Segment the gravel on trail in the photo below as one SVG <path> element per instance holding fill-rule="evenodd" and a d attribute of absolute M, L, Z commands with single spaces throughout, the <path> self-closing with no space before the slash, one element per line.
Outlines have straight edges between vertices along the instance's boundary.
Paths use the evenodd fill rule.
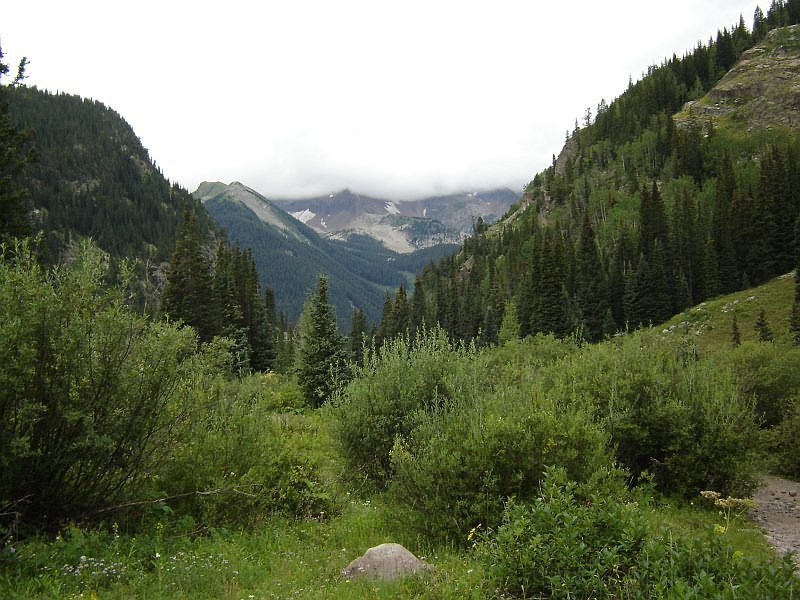
<path fill-rule="evenodd" d="M 792 481 L 773 476 L 764 476 L 763 485 L 757 489 L 753 495 L 753 499 L 757 502 L 757 507 L 751 510 L 751 516 L 755 523 L 761 527 L 770 543 L 774 546 L 781 555 L 789 551 L 794 552 L 795 561 L 800 569 L 800 482 Z"/>

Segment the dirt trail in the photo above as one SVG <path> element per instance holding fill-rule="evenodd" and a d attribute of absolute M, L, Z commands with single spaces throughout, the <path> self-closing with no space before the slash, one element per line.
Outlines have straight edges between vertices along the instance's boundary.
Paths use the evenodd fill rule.
<path fill-rule="evenodd" d="M 754 493 L 753 498 L 758 504 L 757 508 L 752 510 L 751 515 L 754 521 L 763 529 L 768 540 L 782 554 L 790 550 L 795 553 L 794 558 L 800 567 L 800 483 L 772 476 L 764 476 L 763 481 L 764 485 Z"/>

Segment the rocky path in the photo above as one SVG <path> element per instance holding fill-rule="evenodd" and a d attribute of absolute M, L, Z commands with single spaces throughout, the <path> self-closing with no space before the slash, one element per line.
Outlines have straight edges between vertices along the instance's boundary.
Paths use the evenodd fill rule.
<path fill-rule="evenodd" d="M 795 561 L 800 565 L 800 483 L 772 476 L 764 476 L 764 485 L 754 493 L 753 498 L 758 505 L 751 513 L 753 520 L 763 529 L 768 540 L 782 554 L 790 550 L 794 552 Z"/>

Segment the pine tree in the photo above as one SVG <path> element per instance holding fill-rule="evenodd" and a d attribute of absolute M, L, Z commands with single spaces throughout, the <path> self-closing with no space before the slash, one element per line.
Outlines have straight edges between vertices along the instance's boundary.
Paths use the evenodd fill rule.
<path fill-rule="evenodd" d="M 20 131 L 11 124 L 7 95 L 8 91 L 7 86 L 0 81 L 0 243 L 12 237 L 22 237 L 32 233 L 31 210 L 29 193 L 21 185 L 19 180 L 25 166 L 33 160 L 32 151 L 27 147 L 32 133 L 25 131 Z M 19 66 L 17 76 L 10 85 L 15 86 L 20 84 L 23 78 L 27 61 L 23 58 Z M 4 54 L 0 46 L 0 79 L 9 73 L 9 67 L 3 61 Z"/>
<path fill-rule="evenodd" d="M 578 253 L 577 278 L 577 306 L 583 326 L 586 339 L 591 342 L 595 342 L 603 338 L 604 322 L 609 305 L 604 270 L 601 263 L 594 231 L 589 220 L 588 209 L 583 216 Z"/>
<path fill-rule="evenodd" d="M 731 204 L 733 199 L 735 184 L 732 162 L 726 150 L 723 157 L 716 183 L 714 206 L 712 216 L 712 230 L 714 242 L 714 248 L 717 260 L 717 275 L 720 287 L 719 291 L 723 293 L 730 293 L 739 288 L 740 280 L 737 268 L 731 220 Z"/>
<path fill-rule="evenodd" d="M 506 303 L 498 334 L 498 340 L 501 345 L 511 340 L 519 339 L 520 335 L 520 323 L 515 302 L 511 300 Z"/>
<path fill-rule="evenodd" d="M 349 338 L 349 343 L 350 359 L 357 364 L 362 364 L 364 351 L 369 338 L 368 331 L 367 319 L 363 310 L 359 308 L 354 308 L 352 313 L 351 322 L 351 330 Z"/>
<path fill-rule="evenodd" d="M 409 305 L 405 288 L 401 283 L 395 295 L 393 308 L 394 314 L 395 335 L 399 334 L 403 335 L 407 333 L 411 330 L 412 320 L 411 306 Z"/>
<path fill-rule="evenodd" d="M 794 278 L 795 286 L 793 303 L 789 323 L 789 330 L 792 335 L 793 344 L 800 346 L 800 218 L 798 218 L 795 224 L 795 261 Z"/>
<path fill-rule="evenodd" d="M 757 6 L 754 12 L 754 20 L 752 30 L 753 41 L 757 43 L 765 37 L 768 31 L 768 27 L 766 18 L 760 6 Z"/>
<path fill-rule="evenodd" d="M 557 231 L 546 234 L 539 261 L 538 270 L 538 285 L 533 289 L 534 301 L 530 321 L 530 332 L 535 333 L 552 333 L 559 337 L 566 337 L 573 329 L 573 321 L 568 294 L 565 285 L 565 271 L 563 257 L 562 241 Z"/>
<path fill-rule="evenodd" d="M 251 351 L 250 365 L 252 369 L 259 371 L 266 371 L 274 367 L 276 352 L 273 327 L 270 321 L 264 294 L 262 294 L 254 259 L 252 252 L 249 248 L 241 257 L 242 274 L 241 293 L 245 307 L 245 325 L 247 329 L 247 336 Z"/>
<path fill-rule="evenodd" d="M 734 313 L 732 320 L 732 343 L 735 348 L 741 345 L 741 340 L 740 333 L 738 327 L 738 322 L 736 313 Z"/>
<path fill-rule="evenodd" d="M 791 333 L 793 345 L 800 346 L 800 304 L 796 300 L 793 304 L 789 320 L 789 332 Z"/>
<path fill-rule="evenodd" d="M 296 351 L 296 370 L 299 384 L 309 405 L 318 407 L 328 400 L 338 385 L 347 375 L 346 365 L 347 354 L 344 341 L 337 329 L 334 308 L 328 303 L 328 285 L 327 278 L 321 275 L 318 279 L 316 292 L 307 299 L 299 323 L 299 346 Z"/>
<path fill-rule="evenodd" d="M 759 341 L 764 342 L 773 342 L 773 334 L 766 318 L 766 314 L 764 309 L 762 308 L 754 325 Z"/>
<path fill-rule="evenodd" d="M 184 211 L 184 219 L 175 248 L 162 298 L 162 310 L 174 320 L 179 320 L 195 328 L 201 341 L 208 342 L 219 333 L 218 307 L 213 289 L 210 263 L 205 254 L 195 214 L 187 208 Z"/>

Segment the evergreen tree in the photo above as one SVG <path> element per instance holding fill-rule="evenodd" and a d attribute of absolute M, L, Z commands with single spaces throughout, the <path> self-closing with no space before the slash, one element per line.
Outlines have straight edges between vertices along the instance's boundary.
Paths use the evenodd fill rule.
<path fill-rule="evenodd" d="M 795 260 L 794 278 L 795 286 L 793 304 L 789 324 L 789 330 L 792 335 L 793 345 L 800 345 L 800 218 L 798 218 L 795 225 L 795 251 L 796 255 Z"/>
<path fill-rule="evenodd" d="M 394 302 L 389 292 L 390 291 L 386 291 L 378 335 L 377 344 L 379 347 L 396 336 L 398 332 L 396 320 L 396 314 L 394 308 Z"/>
<path fill-rule="evenodd" d="M 754 325 L 759 341 L 764 342 L 773 342 L 773 334 L 766 318 L 765 310 L 762 308 Z"/>
<path fill-rule="evenodd" d="M 183 222 L 171 261 L 170 269 L 162 298 L 162 310 L 174 320 L 179 320 L 195 328 L 201 341 L 208 342 L 219 333 L 218 307 L 213 289 L 210 262 L 205 255 L 196 215 L 186 207 Z"/>
<path fill-rule="evenodd" d="M 719 291 L 723 293 L 730 293 L 739 288 L 740 280 L 737 268 L 731 220 L 731 204 L 733 199 L 735 184 L 733 168 L 731 159 L 726 150 L 722 159 L 719 173 L 716 183 L 714 204 L 712 216 L 712 229 L 717 265 L 717 275 L 720 287 Z"/>
<path fill-rule="evenodd" d="M 347 354 L 344 341 L 337 329 L 335 312 L 328 300 L 328 284 L 326 276 L 319 276 L 316 292 L 308 297 L 302 313 L 299 324 L 299 345 L 296 351 L 296 370 L 299 384 L 309 405 L 318 407 L 328 400 L 339 383 L 346 378 L 346 366 Z"/>
<path fill-rule="evenodd" d="M 31 210 L 29 194 L 20 184 L 20 176 L 24 168 L 33 158 L 32 151 L 27 148 L 31 133 L 26 131 L 20 131 L 11 124 L 7 95 L 8 91 L 7 86 L 2 83 L 2 77 L 8 74 L 10 68 L 3 61 L 4 54 L 0 46 L 0 243 L 12 237 L 22 237 L 32 233 Z M 17 76 L 10 85 L 14 86 L 19 85 L 24 77 L 24 72 L 27 60 L 23 58 L 19 66 Z"/>
<path fill-rule="evenodd" d="M 394 314 L 395 335 L 402 335 L 407 333 L 411 330 L 412 324 L 412 316 L 411 307 L 408 302 L 406 291 L 404 286 L 400 285 L 395 295 L 393 308 Z"/>
<path fill-rule="evenodd" d="M 411 305 L 411 327 L 412 331 L 417 331 L 421 329 L 424 323 L 428 322 L 429 319 L 426 313 L 426 309 L 425 290 L 422 278 L 417 274 L 413 290 Z"/>
<path fill-rule="evenodd" d="M 625 293 L 625 313 L 628 324 L 635 328 L 659 323 L 669 318 L 672 313 L 671 304 L 671 296 L 663 266 L 663 255 L 660 249 L 660 244 L 657 242 L 650 259 L 645 256 L 641 257 L 636 271 L 627 279 Z"/>
<path fill-rule="evenodd" d="M 793 345 L 800 346 L 800 304 L 796 300 L 793 304 L 789 320 L 789 331 L 792 336 Z"/>
<path fill-rule="evenodd" d="M 732 320 L 732 343 L 735 348 L 741 345 L 741 340 L 740 333 L 738 327 L 738 322 L 736 313 L 734 313 Z"/>
<path fill-rule="evenodd" d="M 760 6 L 757 6 L 754 12 L 754 20 L 752 30 L 753 41 L 756 43 L 760 41 L 765 37 L 768 31 L 768 27 L 766 18 Z"/>
<path fill-rule="evenodd" d="M 498 340 L 501 345 L 511 340 L 519 339 L 520 335 L 520 323 L 515 302 L 511 300 L 506 303 L 498 334 Z"/>
<path fill-rule="evenodd" d="M 276 354 L 274 339 L 274 331 L 270 321 L 264 294 L 262 294 L 252 252 L 249 248 L 240 257 L 242 279 L 240 285 L 242 301 L 245 307 L 244 313 L 247 336 L 251 351 L 250 367 L 258 371 L 265 371 L 273 368 Z"/>
<path fill-rule="evenodd" d="M 602 338 L 606 313 L 609 307 L 604 271 L 600 259 L 594 231 L 589 220 L 588 209 L 583 216 L 578 253 L 577 278 L 577 306 L 586 339 L 591 342 L 596 342 Z"/>
<path fill-rule="evenodd" d="M 533 309 L 530 318 L 531 324 L 529 329 L 531 333 L 552 333 L 559 337 L 566 337 L 573 329 L 573 321 L 568 294 L 565 285 L 565 267 L 563 259 L 563 243 L 557 232 L 550 232 L 545 238 L 538 266 L 538 286 L 531 291 L 534 297 Z"/>
<path fill-rule="evenodd" d="M 357 364 L 362 364 L 365 347 L 369 339 L 369 335 L 366 315 L 362 309 L 358 308 L 354 308 L 352 313 L 351 324 L 351 330 L 349 340 L 350 359 Z"/>

